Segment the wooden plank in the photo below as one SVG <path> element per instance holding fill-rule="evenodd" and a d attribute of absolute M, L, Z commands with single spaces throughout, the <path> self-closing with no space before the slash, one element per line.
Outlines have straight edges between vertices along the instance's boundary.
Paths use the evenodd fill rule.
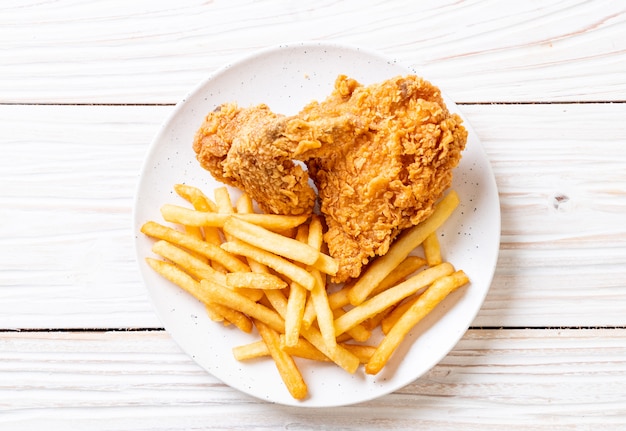
<path fill-rule="evenodd" d="M 164 332 L 61 333 L 0 333 L 0 423 L 3 429 L 19 430 L 72 428 L 88 431 L 118 429 L 130 430 L 239 429 L 285 429 L 289 428 L 398 430 L 406 429 L 453 430 L 521 430 L 534 429 L 615 430 L 626 425 L 626 329 L 594 330 L 473 330 L 468 332 L 458 344 L 440 363 L 418 380 L 393 394 L 355 406 L 324 409 L 324 414 L 315 409 L 293 408 L 271 405 L 230 389 L 195 365 Z"/>
<path fill-rule="evenodd" d="M 3 156 L 0 160 L 0 194 L 1 210 L 0 239 L 2 260 L 0 328 L 160 327 L 141 282 L 135 263 L 131 217 L 135 189 L 142 161 L 152 137 L 171 107 L 69 107 L 47 106 L 1 106 L 0 126 L 4 131 L 2 139 Z"/>
<path fill-rule="evenodd" d="M 110 106 L 0 106 L 3 154 L 8 155 L 0 159 L 0 216 L 0 250 L 3 266 L 0 282 L 0 328 L 92 328 L 159 327 L 139 277 L 135 262 L 130 218 L 137 178 L 149 142 L 172 107 Z M 491 161 L 499 188 L 502 211 L 502 235 L 501 253 L 492 287 L 474 325 L 487 327 L 598 326 L 624 326 L 626 322 L 626 228 L 622 220 L 626 207 L 626 156 L 623 150 L 625 104 L 546 105 L 466 105 L 461 107 L 482 140 Z"/>
<path fill-rule="evenodd" d="M 626 61 L 626 14 L 620 2 L 517 2 L 513 4 L 494 1 L 416 3 L 410 0 L 383 2 L 372 0 L 329 1 L 299 3 L 243 1 L 179 1 L 174 4 L 166 0 L 79 2 L 65 0 L 56 2 L 8 1 L 0 4 L 0 39 L 2 43 L 0 67 L 0 103 L 174 103 L 218 68 L 262 48 L 287 42 L 307 40 L 340 42 L 376 50 L 416 69 L 419 73 L 436 82 L 455 100 L 465 102 L 522 101 L 626 101 L 626 84 L 623 78 Z"/>
<path fill-rule="evenodd" d="M 493 286 L 474 325 L 481 326 L 597 326 L 626 324 L 626 317 L 622 310 L 626 309 L 626 227 L 623 222 L 626 211 L 626 153 L 622 150 L 626 127 L 623 123 L 614 125 L 611 112 L 626 117 L 626 105 L 525 105 L 504 107 L 462 106 L 481 138 L 492 163 L 500 195 L 502 218 L 501 250 Z"/>

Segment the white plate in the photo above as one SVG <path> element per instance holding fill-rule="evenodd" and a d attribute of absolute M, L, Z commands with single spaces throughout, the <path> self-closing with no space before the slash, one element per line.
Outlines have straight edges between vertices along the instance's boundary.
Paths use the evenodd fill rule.
<path fill-rule="evenodd" d="M 231 348 L 257 339 L 256 334 L 246 334 L 208 320 L 202 305 L 180 289 L 156 275 L 144 262 L 144 258 L 151 255 L 152 240 L 139 233 L 140 226 L 147 220 L 162 221 L 158 208 L 165 203 L 180 203 L 172 188 L 175 183 L 184 183 L 201 187 L 209 196 L 217 184 L 209 173 L 199 166 L 192 148 L 193 135 L 208 112 L 223 102 L 236 101 L 242 106 L 265 103 L 277 113 L 294 114 L 312 99 L 321 100 L 331 93 L 336 75 L 345 74 L 365 84 L 375 83 L 397 75 L 419 72 L 404 67 L 391 60 L 358 48 L 325 43 L 296 43 L 263 50 L 217 71 L 178 104 L 153 141 L 143 167 L 135 201 L 134 225 L 137 255 L 142 276 L 163 325 L 185 352 L 210 373 L 231 387 L 267 401 L 294 406 L 319 407 L 346 405 L 366 401 L 392 392 L 412 382 L 433 367 L 452 349 L 468 328 L 481 306 L 491 283 L 499 250 L 500 216 L 498 196 L 493 173 L 480 142 L 466 119 L 464 123 L 470 134 L 460 165 L 455 169 L 453 186 L 461 198 L 460 206 L 441 231 L 444 257 L 469 275 L 471 284 L 450 296 L 414 329 L 383 370 L 376 376 L 366 375 L 361 367 L 353 376 L 333 364 L 322 364 L 297 360 L 309 388 L 309 397 L 302 402 L 292 399 L 283 384 L 271 360 L 239 362 L 232 357 Z M 449 110 L 461 114 L 453 101 L 446 100 Z"/>

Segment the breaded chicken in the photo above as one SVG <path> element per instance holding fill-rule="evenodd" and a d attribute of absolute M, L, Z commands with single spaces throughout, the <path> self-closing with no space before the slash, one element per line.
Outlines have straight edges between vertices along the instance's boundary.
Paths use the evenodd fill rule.
<path fill-rule="evenodd" d="M 193 147 L 202 166 L 210 171 L 217 180 L 245 191 L 256 201 L 262 210 L 269 213 L 293 215 L 310 214 L 313 210 L 316 198 L 315 193 L 308 183 L 309 176 L 302 166 L 292 161 L 292 150 L 288 148 L 279 148 L 275 143 L 283 128 L 284 117 L 274 113 L 264 104 L 248 108 L 240 108 L 234 103 L 227 103 L 220 106 L 208 115 L 195 136 Z"/>
<path fill-rule="evenodd" d="M 235 135 L 221 140 L 232 142 L 229 150 L 221 152 L 220 166 L 228 183 L 240 186 L 262 205 L 262 200 L 276 201 L 289 196 L 283 203 L 292 209 L 286 212 L 283 206 L 264 204 L 274 212 L 303 214 L 313 209 L 306 192 L 308 177 L 293 160 L 305 161 L 310 176 L 317 186 L 321 213 L 325 216 L 327 227 L 325 238 L 330 254 L 338 260 L 340 269 L 333 281 L 342 282 L 359 276 L 363 268 L 373 257 L 386 254 L 391 243 L 402 230 L 419 223 L 430 215 L 434 204 L 451 184 L 453 169 L 459 162 L 468 136 L 459 116 L 449 113 L 437 88 L 417 76 L 396 77 L 378 84 L 363 86 L 354 80 L 342 75 L 337 78 L 334 91 L 325 101 L 311 103 L 295 116 L 283 117 L 273 114 L 265 107 L 249 108 L 255 115 L 239 109 L 234 126 L 227 119 L 218 121 L 222 126 L 202 128 L 194 143 L 200 162 L 219 178 L 203 156 L 204 147 L 219 135 L 229 135 L 231 127 Z M 277 181 L 285 172 L 289 173 L 289 181 Z M 268 114 L 264 121 L 255 114 Z M 242 163 L 250 158 L 256 162 Z"/>
<path fill-rule="evenodd" d="M 374 257 L 386 254 L 391 243 L 403 229 L 418 224 L 431 214 L 434 204 L 451 184 L 453 168 L 458 165 L 467 140 L 467 133 L 459 116 L 449 113 L 437 88 L 426 81 L 415 76 L 397 77 L 378 84 L 363 86 L 344 76 L 339 76 L 329 98 L 320 103 L 313 102 L 286 124 L 287 136 L 296 142 L 317 137 L 321 145 L 296 157 L 307 162 L 310 175 L 317 186 L 321 212 L 325 217 L 328 228 L 325 237 L 331 255 L 340 261 L 340 271 L 334 280 L 340 281 L 359 276 L 362 267 Z M 303 137 L 289 132 L 295 128 L 306 131 Z"/>

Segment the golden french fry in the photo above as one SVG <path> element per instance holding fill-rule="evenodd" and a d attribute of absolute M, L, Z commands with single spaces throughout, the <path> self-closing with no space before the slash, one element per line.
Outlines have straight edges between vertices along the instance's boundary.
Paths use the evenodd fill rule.
<path fill-rule="evenodd" d="M 396 306 L 386 315 L 385 315 L 380 323 L 381 329 L 386 335 L 404 313 L 417 301 L 421 293 L 421 291 L 406 298 L 402 301 Z"/>
<path fill-rule="evenodd" d="M 309 328 L 313 324 L 317 317 L 314 302 L 311 300 L 307 301 L 302 319 L 302 327 Z"/>
<path fill-rule="evenodd" d="M 426 265 L 426 262 L 424 258 L 411 255 L 407 257 L 380 282 L 380 284 L 373 289 L 371 295 L 375 295 L 397 284 L 405 279 L 419 269 Z"/>
<path fill-rule="evenodd" d="M 231 309 L 228 304 L 221 304 L 222 306 L 213 302 L 203 287 L 202 283 L 195 280 L 188 274 L 174 264 L 151 258 L 146 258 L 146 262 L 158 273 L 162 276 L 180 287 L 205 304 L 210 310 L 213 317 L 219 319 L 220 316 L 239 327 L 242 331 L 250 332 L 252 328 L 251 323 L 248 318 L 236 310 Z"/>
<path fill-rule="evenodd" d="M 152 251 L 157 254 L 171 261 L 176 264 L 196 279 L 209 278 L 214 278 L 221 284 L 226 284 L 226 279 L 225 275 L 217 271 L 204 261 L 199 259 L 193 255 L 169 242 L 165 240 L 158 240 L 153 244 Z"/>
<path fill-rule="evenodd" d="M 287 345 L 286 343 L 285 336 L 281 334 L 281 349 L 292 356 L 323 362 L 330 362 L 330 359 L 327 357 L 314 346 L 304 338 L 298 338 L 297 342 L 293 345 Z"/>
<path fill-rule="evenodd" d="M 437 229 L 447 220 L 459 203 L 459 198 L 455 191 L 451 190 L 441 201 L 437 203 L 432 214 L 426 220 L 402 233 L 398 239 L 394 242 L 385 255 L 380 257 L 373 262 L 360 277 L 353 286 L 348 294 L 349 298 L 351 304 L 356 306 L 363 302 L 370 294 L 373 289 L 403 260 L 409 255 L 411 251 L 421 244 L 428 235 Z"/>
<path fill-rule="evenodd" d="M 204 226 L 209 227 L 222 227 L 226 220 L 232 215 L 221 213 L 200 211 L 173 204 L 165 204 L 159 209 L 164 220 L 173 223 L 175 223 L 187 226 L 195 226 L 200 227 Z"/>
<path fill-rule="evenodd" d="M 141 232 L 151 237 L 158 239 L 162 239 L 202 255 L 211 260 L 215 260 L 231 271 L 249 271 L 249 267 L 244 263 L 231 254 L 219 247 L 199 240 L 179 231 L 152 221 L 148 221 L 141 228 Z"/>
<path fill-rule="evenodd" d="M 270 355 L 269 350 L 267 346 L 263 340 L 259 340 L 245 345 L 236 346 L 232 349 L 233 355 L 237 361 L 243 361 L 263 357 Z"/>
<path fill-rule="evenodd" d="M 469 282 L 469 279 L 463 271 L 456 271 L 455 273 L 438 279 L 423 293 L 407 312 L 406 311 L 383 339 L 365 367 L 366 374 L 376 374 L 383 368 L 390 358 L 393 353 L 412 328 L 418 323 L 427 315 L 444 299 L 453 291 Z"/>
<path fill-rule="evenodd" d="M 318 329 L 314 327 L 308 328 L 301 328 L 301 336 L 311 343 L 315 347 L 333 362 L 348 372 L 352 374 L 356 371 L 359 365 L 359 359 L 353 354 L 337 343 L 334 348 L 329 348 L 324 341 L 322 335 Z M 268 290 L 265 295 L 277 313 L 284 317 L 287 309 L 287 300 L 281 290 Z"/>
<path fill-rule="evenodd" d="M 380 282 L 381 283 L 372 290 L 371 295 L 377 294 L 385 290 L 394 285 L 426 264 L 426 260 L 418 256 L 408 256 Z M 329 303 L 332 309 L 338 309 L 349 304 L 349 300 L 348 295 L 352 286 L 350 285 L 346 285 L 341 289 L 329 295 Z"/>
<path fill-rule="evenodd" d="M 174 264 L 160 260 L 151 258 L 146 258 L 145 260 L 153 270 L 171 282 L 177 285 L 189 293 L 197 299 L 204 303 L 211 303 L 205 292 L 201 288 L 200 283 L 194 279 L 188 274 L 179 268 Z"/>
<path fill-rule="evenodd" d="M 320 272 L 316 270 L 312 270 L 312 274 L 316 278 L 316 282 L 311 292 L 310 297 L 316 312 L 318 326 L 323 337 L 325 343 L 331 350 L 336 344 L 336 338 L 334 322 L 334 315 L 328 303 L 328 300 L 326 292 L 325 282 Z"/>
<path fill-rule="evenodd" d="M 262 214 L 256 213 L 250 213 L 248 214 L 233 214 L 234 218 L 240 219 L 252 224 L 263 227 L 271 231 L 283 233 L 288 232 L 306 222 L 309 216 L 303 215 L 299 216 L 291 215 Z"/>
<path fill-rule="evenodd" d="M 311 220 L 309 224 L 309 228 L 308 237 L 306 242 L 312 247 L 321 252 L 319 258 L 312 266 L 317 269 L 326 274 L 335 275 L 339 268 L 338 262 L 330 256 L 322 252 L 323 238 L 323 227 L 320 215 L 311 215 Z"/>
<path fill-rule="evenodd" d="M 220 304 L 214 303 L 208 304 L 210 309 L 218 313 L 224 317 L 227 321 L 231 323 L 244 332 L 249 333 L 252 331 L 253 326 L 252 322 L 246 315 L 239 311 L 231 308 L 231 307 Z"/>
<path fill-rule="evenodd" d="M 371 335 L 371 331 L 363 325 L 359 324 L 346 331 L 343 335 L 347 335 L 350 338 L 358 342 L 364 342 L 369 339 Z M 345 310 L 341 309 L 332 310 L 335 319 L 344 314 L 345 314 Z"/>
<path fill-rule="evenodd" d="M 253 201 L 247 193 L 243 193 L 237 200 L 235 204 L 236 212 L 239 214 L 253 213 Z"/>
<path fill-rule="evenodd" d="M 226 233 L 244 242 L 277 255 L 308 265 L 315 263 L 318 259 L 320 255 L 319 251 L 309 245 L 273 232 L 261 227 L 236 218 L 230 218 L 225 223 L 223 228 Z"/>
<path fill-rule="evenodd" d="M 249 223 L 266 228 L 271 231 L 285 231 L 291 229 L 300 225 L 307 220 L 307 216 L 295 216 L 268 214 L 246 213 L 242 214 L 219 212 L 196 211 L 196 210 L 172 204 L 164 204 L 160 209 L 163 219 L 169 222 L 188 226 L 209 227 L 222 228 L 227 220 L 233 218 L 243 220 Z"/>
<path fill-rule="evenodd" d="M 273 329 L 284 334 L 284 321 L 275 311 L 270 309 L 259 303 L 255 302 L 244 296 L 225 287 L 208 280 L 201 280 L 200 284 L 206 295 L 208 301 L 224 305 L 241 312 L 257 320 L 264 322 Z"/>
<path fill-rule="evenodd" d="M 312 289 L 315 283 L 315 278 L 307 271 L 303 268 L 279 256 L 261 249 L 239 241 L 229 241 L 221 245 L 222 249 L 233 254 L 244 256 L 269 267 L 278 273 L 284 275 L 293 281 L 297 282 L 308 290 Z"/>
<path fill-rule="evenodd" d="M 287 310 L 285 318 L 286 332 L 286 345 L 292 345 L 298 341 L 305 309 L 308 303 L 312 306 L 312 301 L 307 301 L 307 292 L 305 288 L 296 283 L 292 283 L 288 299 Z M 309 224 L 301 224 L 296 231 L 295 239 L 300 242 L 304 243 L 308 243 L 309 233 Z"/>
<path fill-rule="evenodd" d="M 315 308 L 318 325 L 325 343 L 331 349 L 336 346 L 336 338 L 334 326 L 334 315 L 329 305 L 326 289 L 326 280 L 324 275 L 317 269 L 310 269 L 310 273 L 314 276 L 316 282 L 311 292 L 310 298 Z M 313 216 L 309 226 L 309 232 L 307 240 L 309 246 L 318 252 L 322 246 L 322 225 L 319 216 Z"/>
<path fill-rule="evenodd" d="M 216 204 L 203 193 L 200 189 L 196 187 L 183 184 L 175 184 L 174 189 L 179 196 L 186 200 L 193 205 L 196 210 L 200 211 L 204 211 L 217 212 L 218 208 Z"/>
<path fill-rule="evenodd" d="M 326 274 L 331 275 L 335 275 L 339 268 L 339 264 L 335 259 L 328 255 L 320 252 L 319 259 L 311 266 L 314 268 Z"/>
<path fill-rule="evenodd" d="M 433 283 L 433 281 L 439 278 L 450 274 L 454 272 L 454 268 L 451 264 L 446 262 L 434 267 L 425 269 L 403 282 L 371 298 L 348 311 L 343 315 L 336 319 L 334 324 L 336 335 L 341 334 L 354 326 L 394 305 L 406 297 Z"/>
<path fill-rule="evenodd" d="M 439 264 L 443 261 L 440 248 L 439 240 L 436 232 L 431 232 L 424 240 L 422 245 L 427 263 L 430 266 L 434 266 Z"/>
<path fill-rule="evenodd" d="M 215 321 L 222 322 L 224 321 L 224 317 L 219 311 L 215 309 L 214 304 L 208 302 L 207 298 L 202 295 L 201 289 L 199 283 L 188 274 L 174 264 L 151 258 L 145 258 L 146 261 L 153 270 L 171 282 L 177 285 L 205 304 L 205 308 L 210 318 Z"/>
<path fill-rule="evenodd" d="M 205 304 L 205 309 L 210 319 L 216 322 L 223 322 L 225 326 L 226 325 L 229 325 L 229 322 L 220 314 L 213 308 L 215 304 Z"/>
<path fill-rule="evenodd" d="M 368 363 L 375 351 L 376 347 L 368 345 L 355 344 L 345 343 L 340 344 L 346 349 L 359 358 L 360 362 L 364 364 Z"/>
<path fill-rule="evenodd" d="M 214 196 L 217 207 L 217 212 L 225 214 L 230 214 L 234 213 L 234 209 L 232 205 L 232 199 L 229 191 L 227 187 L 223 186 L 224 187 L 218 187 L 214 189 Z"/>
<path fill-rule="evenodd" d="M 308 226 L 308 233 L 306 243 L 312 247 L 317 250 L 321 250 L 323 242 L 323 226 L 319 215 L 313 214 Z"/>
<path fill-rule="evenodd" d="M 256 273 L 258 272 L 232 272 L 225 274 L 226 286 L 237 288 L 262 289 L 282 289 L 287 287 L 287 283 L 280 278 L 272 274 L 264 272 Z"/>
<path fill-rule="evenodd" d="M 285 336 L 281 333 L 280 338 L 280 348 L 292 357 L 297 357 L 322 362 L 330 362 L 330 360 L 310 343 L 303 338 L 299 338 L 296 344 L 292 346 L 286 345 L 284 340 Z M 269 349 L 263 340 L 259 340 L 248 344 L 237 346 L 232 349 L 235 359 L 241 361 L 249 360 L 264 357 L 270 356 Z"/>
<path fill-rule="evenodd" d="M 307 290 L 298 283 L 294 282 L 290 284 L 290 288 L 285 317 L 285 342 L 286 346 L 292 346 L 296 345 L 300 337 L 300 330 L 302 323 L 302 319 L 307 299 Z"/>
<path fill-rule="evenodd" d="M 195 210 L 205 212 L 217 212 L 218 208 L 216 204 L 207 197 L 201 190 L 196 187 L 182 184 L 176 184 L 174 188 L 177 194 L 192 204 Z M 203 226 L 202 228 L 198 227 L 197 230 L 202 230 L 205 241 L 215 245 L 219 245 L 222 243 L 218 227 Z M 215 269 L 221 270 L 224 267 L 214 261 L 212 264 Z"/>
<path fill-rule="evenodd" d="M 301 333 L 304 338 L 312 344 L 333 362 L 351 374 L 355 373 L 360 363 L 359 358 L 338 343 L 333 347 L 329 347 L 325 342 L 322 335 L 318 329 L 314 327 L 302 328 Z"/>
<path fill-rule="evenodd" d="M 264 342 L 267 346 L 282 379 L 290 393 L 296 399 L 302 399 L 306 398 L 308 391 L 307 386 L 297 366 L 292 357 L 280 348 L 280 338 L 279 333 L 274 330 L 260 321 L 255 320 L 255 325 Z"/>

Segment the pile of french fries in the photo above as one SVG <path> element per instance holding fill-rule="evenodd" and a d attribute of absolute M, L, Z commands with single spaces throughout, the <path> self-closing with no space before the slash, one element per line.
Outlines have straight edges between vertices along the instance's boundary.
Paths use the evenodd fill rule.
<path fill-rule="evenodd" d="M 272 357 L 286 387 L 296 400 L 308 397 L 307 386 L 293 357 L 326 362 L 331 361 L 352 374 L 363 364 L 366 373 L 375 374 L 380 371 L 412 328 L 451 292 L 469 282 L 465 273 L 443 260 L 436 231 L 452 213 L 460 201 L 453 189 L 437 204 L 433 213 L 427 220 L 403 232 L 384 255 L 372 262 L 359 278 L 341 286 L 333 286 L 326 280 L 338 271 L 338 263 L 325 252 L 322 221 L 319 216 L 291 216 L 264 214 L 255 211 L 254 203 L 245 193 L 234 202 L 227 187 L 216 188 L 212 200 L 196 187 L 179 184 L 174 186 L 175 192 L 191 205 L 164 204 L 160 210 L 165 222 L 147 221 L 140 230 L 155 240 L 152 251 L 161 258 L 146 257 L 146 261 L 155 271 L 202 302 L 212 320 L 236 327 L 247 333 L 258 332 L 261 340 L 233 348 L 234 358 L 241 361 L 264 357 Z M 381 342 L 368 344 L 374 330 L 382 330 Z M 420 245 L 423 249 L 423 257 L 411 253 Z"/>

